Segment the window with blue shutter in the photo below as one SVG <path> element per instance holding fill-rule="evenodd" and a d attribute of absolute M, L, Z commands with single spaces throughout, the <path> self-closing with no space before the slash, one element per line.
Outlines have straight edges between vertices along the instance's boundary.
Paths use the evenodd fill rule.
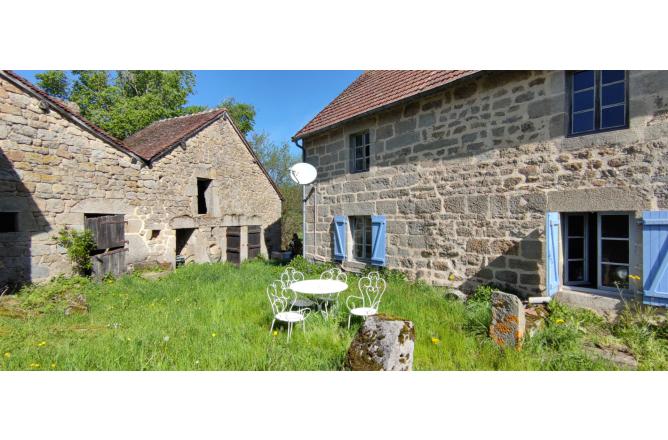
<path fill-rule="evenodd" d="M 642 242 L 643 250 L 643 303 L 656 306 L 668 306 L 668 211 L 650 211 L 648 212 L 643 212 L 643 238 Z"/>
<path fill-rule="evenodd" d="M 546 252 L 547 292 L 549 296 L 553 296 L 558 290 L 560 285 L 559 272 L 559 242 L 560 220 L 560 214 L 557 212 L 548 212 L 546 215 Z"/>
<path fill-rule="evenodd" d="M 371 261 L 373 265 L 384 266 L 386 263 L 386 221 L 384 216 L 371 216 L 371 230 L 372 240 Z"/>
<path fill-rule="evenodd" d="M 581 71 L 572 73 L 570 79 L 570 135 L 577 135 L 623 128 L 628 127 L 627 108 L 627 85 L 626 72 L 622 70 L 609 71 Z"/>
<path fill-rule="evenodd" d="M 346 216 L 335 216 L 333 226 L 334 260 L 341 261 L 345 260 L 346 252 L 347 220 Z"/>

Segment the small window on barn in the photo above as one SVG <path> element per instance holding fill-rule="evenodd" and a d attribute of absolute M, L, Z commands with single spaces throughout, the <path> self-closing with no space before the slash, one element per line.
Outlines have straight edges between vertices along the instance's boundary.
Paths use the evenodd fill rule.
<path fill-rule="evenodd" d="M 0 212 L 0 233 L 18 232 L 18 213 L 14 212 Z"/>
<path fill-rule="evenodd" d="M 351 168 L 352 172 L 363 172 L 369 170 L 370 160 L 370 136 L 368 131 L 356 134 L 351 136 L 350 140 L 351 152 Z"/>
<path fill-rule="evenodd" d="M 371 216 L 352 216 L 350 219 L 350 225 L 352 238 L 353 256 L 355 260 L 362 261 L 367 261 L 371 258 L 372 252 L 372 243 L 371 220 Z"/>
<path fill-rule="evenodd" d="M 197 178 L 197 188 L 198 192 L 197 197 L 197 210 L 198 214 L 206 214 L 210 212 L 211 196 L 210 197 L 211 185 L 212 180 L 203 178 Z"/>
<path fill-rule="evenodd" d="M 622 70 L 611 70 L 607 71 L 583 71 L 573 72 L 570 77 L 570 135 L 578 135 L 624 128 L 628 128 L 627 93 L 627 85 L 626 72 Z"/>
<path fill-rule="evenodd" d="M 160 230 L 152 229 L 151 232 L 150 240 L 154 240 L 158 238 L 160 234 Z"/>

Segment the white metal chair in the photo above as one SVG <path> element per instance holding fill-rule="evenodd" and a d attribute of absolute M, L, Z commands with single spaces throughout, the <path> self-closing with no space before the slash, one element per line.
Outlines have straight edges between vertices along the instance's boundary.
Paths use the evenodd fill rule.
<path fill-rule="evenodd" d="M 287 267 L 280 277 L 280 282 L 283 288 L 283 289 L 291 291 L 290 286 L 293 282 L 300 281 L 304 281 L 304 274 L 291 267 Z M 308 298 L 300 297 L 295 293 L 290 304 L 290 308 L 293 309 L 309 308 L 314 306 L 317 304 Z"/>
<path fill-rule="evenodd" d="M 347 274 L 338 268 L 334 268 L 324 271 L 320 276 L 320 280 L 335 280 L 343 282 L 347 284 Z M 321 297 L 322 305 L 324 308 L 324 315 L 329 317 L 329 313 L 332 312 L 338 303 L 339 297 L 339 293 L 329 295 Z"/>
<path fill-rule="evenodd" d="M 349 310 L 348 325 L 350 329 L 351 316 L 361 316 L 365 321 L 367 317 L 375 315 L 378 313 L 380 302 L 386 288 L 386 284 L 385 280 L 381 278 L 378 272 L 372 272 L 358 281 L 359 295 L 350 295 L 346 300 L 346 306 Z"/>
<path fill-rule="evenodd" d="M 302 308 L 297 311 L 290 310 L 291 299 L 285 294 L 292 291 L 283 288 L 281 281 L 273 281 L 267 288 L 267 295 L 269 299 L 274 316 L 270 330 L 270 335 L 273 331 L 276 320 L 287 323 L 288 332 L 287 339 L 289 341 L 292 334 L 292 330 L 295 323 L 301 322 L 305 334 L 305 325 L 306 315 L 310 312 L 310 308 Z"/>

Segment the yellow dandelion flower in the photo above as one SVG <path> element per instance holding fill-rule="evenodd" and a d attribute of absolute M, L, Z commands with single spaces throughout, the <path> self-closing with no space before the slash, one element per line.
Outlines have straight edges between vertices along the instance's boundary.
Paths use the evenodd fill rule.
<path fill-rule="evenodd" d="M 214 331 L 211 335 L 212 337 L 216 337 L 217 335 Z"/>
<path fill-rule="evenodd" d="M 40 364 L 38 363 L 31 363 L 30 366 L 30 368 L 39 368 L 40 366 Z"/>
<path fill-rule="evenodd" d="M 38 347 L 42 347 L 46 345 L 47 344 L 46 341 L 42 341 L 37 344 Z"/>
<path fill-rule="evenodd" d="M 4 355 L 5 358 L 9 358 L 11 357 L 11 353 L 9 352 L 5 352 Z"/>
<path fill-rule="evenodd" d="M 455 276 L 454 274 L 450 274 L 448 278 L 450 281 L 454 281 L 455 280 Z"/>
<path fill-rule="evenodd" d="M 556 319 L 555 323 L 558 324 L 563 324 L 565 321 L 563 319 L 559 318 L 560 319 Z"/>
<path fill-rule="evenodd" d="M 52 369 L 56 368 L 56 363 L 51 363 L 51 367 Z"/>
<path fill-rule="evenodd" d="M 436 344 L 435 345 L 440 343 L 440 339 L 435 337 L 432 337 L 431 340 L 432 344 Z"/>
<path fill-rule="evenodd" d="M 278 331 L 274 330 L 273 332 L 273 336 L 277 336 L 278 335 Z"/>

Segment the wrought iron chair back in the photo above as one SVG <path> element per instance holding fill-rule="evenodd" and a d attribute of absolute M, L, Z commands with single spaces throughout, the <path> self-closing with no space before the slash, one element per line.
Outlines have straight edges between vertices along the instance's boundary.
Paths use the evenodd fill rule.
<path fill-rule="evenodd" d="M 280 281 L 284 288 L 288 289 L 293 282 L 302 281 L 304 280 L 304 274 L 291 267 L 287 267 L 280 277 Z"/>
<path fill-rule="evenodd" d="M 288 311 L 292 300 L 288 295 L 285 294 L 289 292 L 289 290 L 284 288 L 283 283 L 278 280 L 273 282 L 268 286 L 266 290 L 272 310 L 274 315 Z"/>
<path fill-rule="evenodd" d="M 338 268 L 334 268 L 324 271 L 320 276 L 320 280 L 334 280 L 341 281 L 347 284 L 347 274 Z"/>
<path fill-rule="evenodd" d="M 379 309 L 380 302 L 386 289 L 386 283 L 384 279 L 380 277 L 379 272 L 371 272 L 366 276 L 361 278 L 358 282 L 359 295 L 350 295 L 346 300 L 346 305 L 350 311 L 356 308 L 362 307 L 367 308 Z"/>

